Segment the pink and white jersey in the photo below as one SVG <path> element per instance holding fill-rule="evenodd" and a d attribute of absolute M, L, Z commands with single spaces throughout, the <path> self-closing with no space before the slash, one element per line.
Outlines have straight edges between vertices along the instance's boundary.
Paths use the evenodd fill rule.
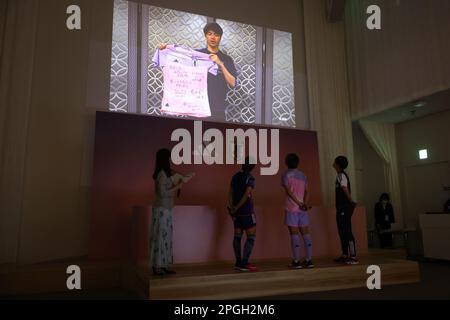
<path fill-rule="evenodd" d="M 163 97 L 160 110 L 163 114 L 174 115 L 185 115 L 195 117 L 203 118 L 211 116 L 211 107 L 209 103 L 208 88 L 208 74 L 217 75 L 218 67 L 216 63 L 211 60 L 209 54 L 197 51 L 186 47 L 175 45 L 169 45 L 163 50 L 156 49 L 153 59 L 154 64 L 163 69 L 164 86 Z"/>
<path fill-rule="evenodd" d="M 289 188 L 295 197 L 300 201 L 304 202 L 305 191 L 307 187 L 307 178 L 304 173 L 296 169 L 290 169 L 282 175 L 282 186 Z M 285 210 L 288 212 L 300 212 L 302 211 L 296 203 L 288 195 L 286 199 Z"/>
<path fill-rule="evenodd" d="M 161 50 L 156 48 L 152 61 L 154 62 L 155 66 L 163 68 L 167 64 L 175 62 L 176 63 L 180 63 L 186 66 L 199 67 L 205 67 L 210 74 L 217 75 L 219 67 L 215 62 L 211 60 L 209 54 L 203 53 L 190 48 L 179 45 L 167 45 L 165 49 Z"/>

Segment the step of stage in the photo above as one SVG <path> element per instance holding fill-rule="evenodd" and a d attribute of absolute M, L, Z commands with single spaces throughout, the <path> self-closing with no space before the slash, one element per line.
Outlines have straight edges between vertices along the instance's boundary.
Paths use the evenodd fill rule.
<path fill-rule="evenodd" d="M 190 265 L 176 266 L 177 275 L 162 277 L 149 276 L 149 298 L 158 300 L 171 299 L 196 299 L 200 300 L 219 299 L 239 299 L 268 297 L 272 296 L 365 287 L 368 277 L 367 268 L 371 265 L 378 265 L 381 270 L 381 286 L 410 283 L 421 281 L 417 262 L 377 255 L 363 256 L 359 265 L 348 266 L 335 264 L 329 259 L 320 259 L 315 262 L 316 268 L 293 270 L 287 268 L 287 260 L 281 260 L 259 261 L 255 262 L 260 271 L 256 272 L 243 272 L 235 271 L 229 263 L 202 265 Z"/>

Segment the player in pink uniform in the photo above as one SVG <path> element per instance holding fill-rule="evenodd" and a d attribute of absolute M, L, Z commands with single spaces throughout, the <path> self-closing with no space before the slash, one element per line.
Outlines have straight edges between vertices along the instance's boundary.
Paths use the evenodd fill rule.
<path fill-rule="evenodd" d="M 282 185 L 286 193 L 285 218 L 285 223 L 288 227 L 290 235 L 293 260 L 289 267 L 299 269 L 303 267 L 310 268 L 314 267 L 312 260 L 312 241 L 308 226 L 309 222 L 307 210 L 308 210 L 307 200 L 308 198 L 308 185 L 307 178 L 304 173 L 297 169 L 299 162 L 299 157 L 295 154 L 288 154 L 285 159 L 285 163 L 289 169 L 282 175 Z M 302 235 L 305 248 L 305 260 L 300 263 L 300 232 Z"/>

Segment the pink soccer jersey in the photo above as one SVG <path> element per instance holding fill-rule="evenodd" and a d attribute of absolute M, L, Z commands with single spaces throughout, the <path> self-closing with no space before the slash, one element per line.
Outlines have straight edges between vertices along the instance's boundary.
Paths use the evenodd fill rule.
<path fill-rule="evenodd" d="M 290 169 L 284 173 L 282 177 L 282 185 L 288 187 L 291 191 L 300 201 L 304 201 L 305 192 L 307 185 L 307 179 L 303 172 L 296 169 Z M 286 212 L 298 212 L 302 211 L 296 203 L 288 196 L 287 196 L 285 208 Z"/>

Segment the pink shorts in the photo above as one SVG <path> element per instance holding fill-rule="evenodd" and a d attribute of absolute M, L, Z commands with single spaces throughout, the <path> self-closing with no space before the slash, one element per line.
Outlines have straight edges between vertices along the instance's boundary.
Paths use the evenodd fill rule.
<path fill-rule="evenodd" d="M 296 212 L 290 212 L 286 211 L 285 214 L 285 225 L 292 227 L 305 227 L 309 225 L 309 220 L 308 213 L 304 211 Z"/>

